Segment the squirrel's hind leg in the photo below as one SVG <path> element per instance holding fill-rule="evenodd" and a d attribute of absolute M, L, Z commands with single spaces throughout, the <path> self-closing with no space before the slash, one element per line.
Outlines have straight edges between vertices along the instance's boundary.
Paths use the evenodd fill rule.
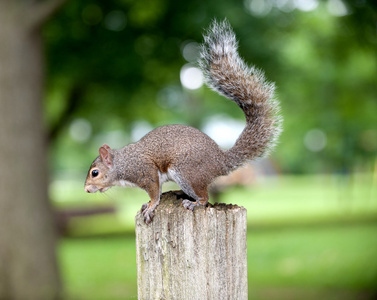
<path fill-rule="evenodd" d="M 207 187 L 201 186 L 194 186 L 193 189 L 196 197 L 193 198 L 197 201 L 194 202 L 189 200 L 184 200 L 183 199 L 182 204 L 185 208 L 193 211 L 196 206 L 206 206 L 209 198 L 208 195 Z"/>
<path fill-rule="evenodd" d="M 192 210 L 197 206 L 200 205 L 206 206 L 208 202 L 208 190 L 207 192 L 208 184 L 205 182 L 201 182 L 197 180 L 194 183 L 184 178 L 193 178 L 190 175 L 192 170 L 180 170 L 172 169 L 168 171 L 172 179 L 179 185 L 183 192 L 195 200 L 194 202 L 189 200 L 183 200 L 182 204 L 186 208 Z"/>

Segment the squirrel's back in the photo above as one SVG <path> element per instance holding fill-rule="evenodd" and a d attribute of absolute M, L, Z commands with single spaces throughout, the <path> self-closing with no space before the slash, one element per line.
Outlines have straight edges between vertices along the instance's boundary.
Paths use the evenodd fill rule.
<path fill-rule="evenodd" d="M 282 118 L 278 115 L 279 107 L 279 103 L 274 98 L 274 84 L 266 81 L 263 72 L 252 66 L 247 66 L 240 57 L 237 51 L 238 45 L 236 37 L 227 20 L 220 22 L 214 21 L 204 36 L 204 42 L 201 48 L 201 56 L 199 64 L 203 72 L 208 86 L 236 103 L 244 112 L 246 119 L 246 126 L 233 147 L 226 152 L 229 162 L 230 168 L 234 169 L 241 165 L 247 160 L 249 160 L 264 156 L 274 147 L 281 132 L 281 126 Z"/>
<path fill-rule="evenodd" d="M 198 168 L 213 169 L 213 177 L 224 175 L 229 172 L 226 166 L 226 154 L 216 143 L 216 142 L 207 135 L 196 128 L 184 125 L 166 125 L 154 129 L 137 142 L 138 147 L 142 149 L 144 154 L 150 154 L 156 164 L 162 172 L 166 172 L 168 168 L 179 168 L 182 163 L 194 165 Z"/>

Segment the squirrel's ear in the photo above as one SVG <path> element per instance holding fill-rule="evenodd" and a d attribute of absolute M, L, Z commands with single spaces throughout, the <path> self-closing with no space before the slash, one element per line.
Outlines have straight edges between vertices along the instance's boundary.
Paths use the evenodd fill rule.
<path fill-rule="evenodd" d="M 105 144 L 99 148 L 99 153 L 102 161 L 106 166 L 111 167 L 113 166 L 113 160 L 110 152 L 111 150 L 111 148 L 106 144 Z"/>
<path fill-rule="evenodd" d="M 106 144 L 102 144 L 104 145 L 100 148 L 103 148 L 109 151 L 111 151 L 112 150 L 110 146 Z"/>

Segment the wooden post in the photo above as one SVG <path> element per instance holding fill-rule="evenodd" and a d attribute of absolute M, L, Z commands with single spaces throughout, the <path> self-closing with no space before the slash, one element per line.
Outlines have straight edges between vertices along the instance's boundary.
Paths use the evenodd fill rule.
<path fill-rule="evenodd" d="M 155 216 L 152 223 L 146 225 L 140 212 L 136 216 L 135 221 L 137 257 L 137 268 L 138 300 L 165 299 L 187 299 L 191 300 L 220 299 L 233 299 L 242 300 L 248 298 L 247 270 L 247 232 L 246 209 L 235 205 L 218 204 L 195 208 L 194 213 L 182 207 L 181 202 L 173 192 L 169 192 L 162 195 L 160 204 L 155 211 Z"/>

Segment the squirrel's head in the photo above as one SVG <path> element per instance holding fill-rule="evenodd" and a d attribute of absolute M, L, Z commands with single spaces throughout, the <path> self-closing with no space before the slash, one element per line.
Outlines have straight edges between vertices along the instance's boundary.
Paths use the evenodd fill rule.
<path fill-rule="evenodd" d="M 99 155 L 93 162 L 88 172 L 85 183 L 85 191 L 89 193 L 94 193 L 98 191 L 104 192 L 114 185 L 114 181 L 115 171 L 113 159 L 113 151 L 108 145 L 104 144 L 103 146 L 99 148 Z"/>

